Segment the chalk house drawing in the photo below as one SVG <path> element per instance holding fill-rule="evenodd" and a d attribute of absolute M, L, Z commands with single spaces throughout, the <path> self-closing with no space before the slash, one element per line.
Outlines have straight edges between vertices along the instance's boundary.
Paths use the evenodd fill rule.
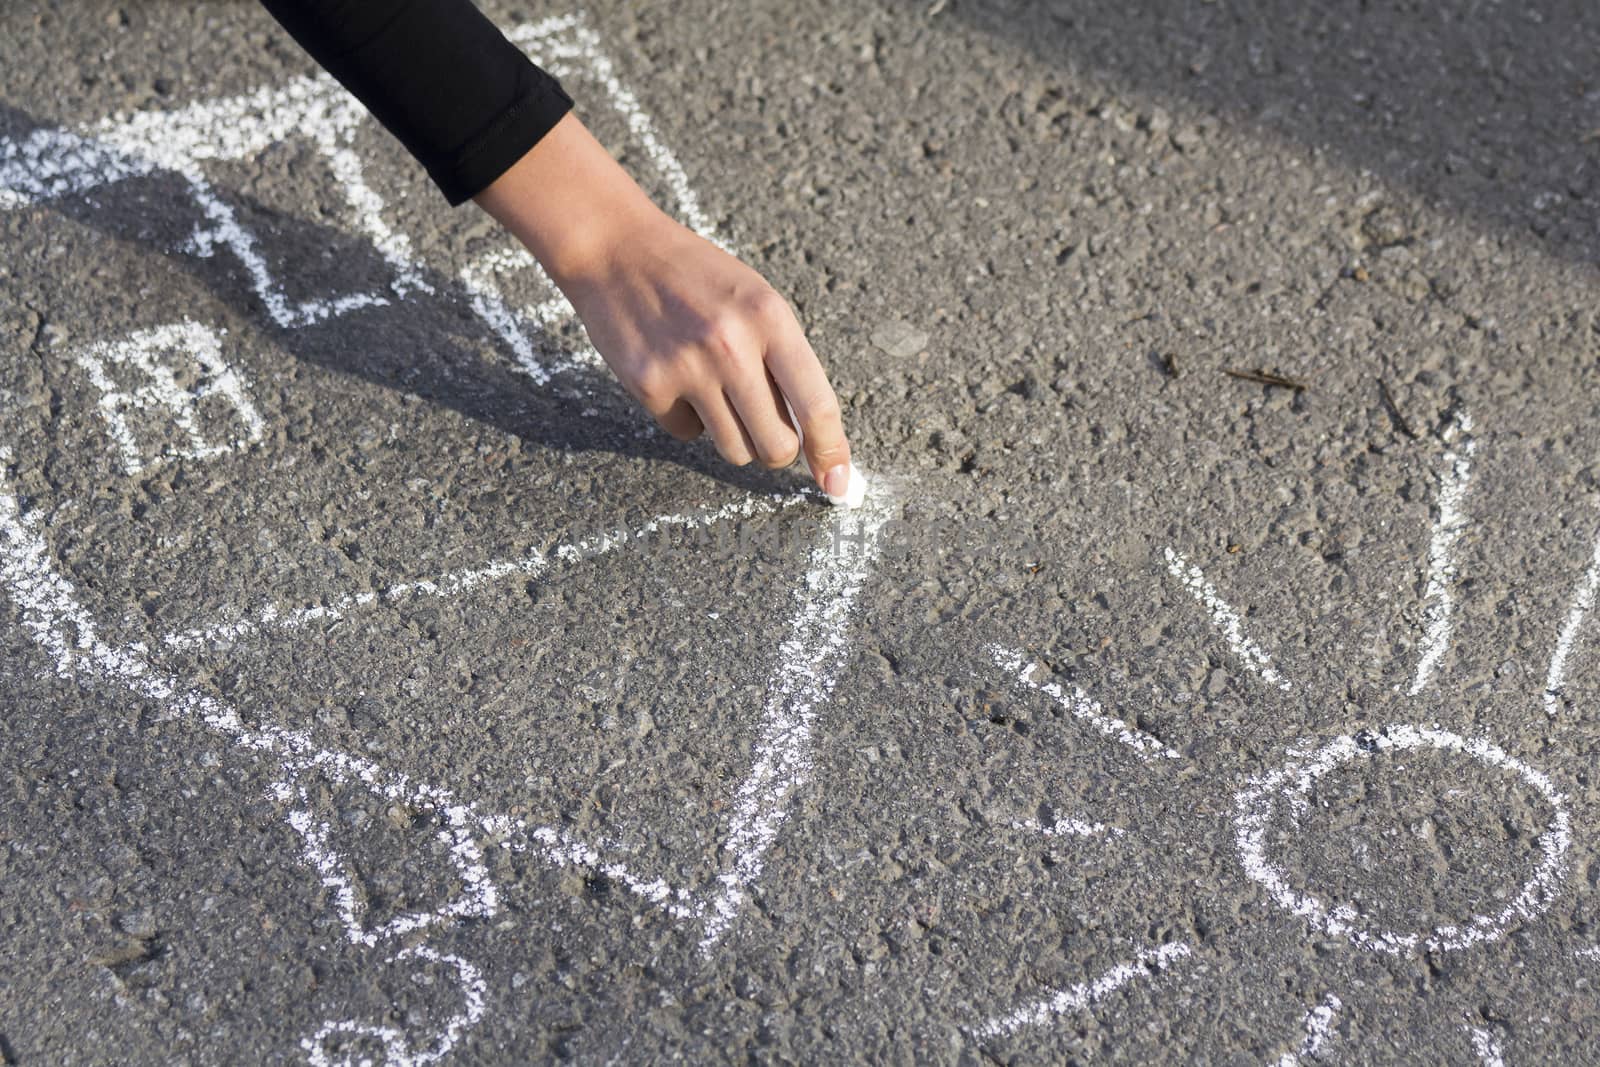
<path fill-rule="evenodd" d="M 75 352 L 75 358 L 99 393 L 98 406 L 129 475 L 138 475 L 151 463 L 173 458 L 208 459 L 260 440 L 264 424 L 251 399 L 240 371 L 223 360 L 221 338 L 213 329 L 189 321 L 136 331 L 119 341 L 94 344 Z M 234 430 L 225 437 L 209 435 L 201 419 L 230 423 Z M 160 438 L 172 436 L 169 427 L 176 427 L 181 438 L 177 445 L 163 444 Z M 141 384 L 124 386 L 117 379 L 132 376 Z M 145 442 L 146 433 L 155 443 Z"/>
<path fill-rule="evenodd" d="M 462 597 L 495 583 L 553 577 L 581 561 L 644 547 L 664 528 L 696 528 L 770 515 L 821 497 L 812 492 L 747 498 L 719 508 L 669 515 L 541 552 L 391 584 L 381 593 L 336 594 L 314 609 L 265 603 L 238 619 L 203 621 L 184 631 L 126 645 L 109 641 L 51 555 L 49 531 L 18 491 L 12 442 L 0 440 L 0 582 L 27 631 L 61 673 L 132 693 L 208 729 L 277 769 L 269 792 L 302 844 L 302 861 L 325 888 L 348 942 L 386 951 L 391 964 L 426 964 L 455 981 L 456 1007 L 444 1022 L 423 1034 L 364 1019 L 329 1019 L 300 1041 L 311 1063 L 368 1062 L 375 1047 L 390 1064 L 427 1064 L 447 1057 L 486 1012 L 486 982 L 472 961 L 430 946 L 426 935 L 461 920 L 494 916 L 501 904 L 485 855 L 496 848 L 527 854 L 554 868 L 577 867 L 603 874 L 637 898 L 692 929 L 704 949 L 712 949 L 733 925 L 793 804 L 810 777 L 813 728 L 848 663 L 851 612 L 877 561 L 880 533 L 896 511 L 893 477 L 877 478 L 875 499 L 856 511 L 828 510 L 804 571 L 789 593 L 789 625 L 772 663 L 748 777 L 734 790 L 718 868 L 700 885 L 673 885 L 629 866 L 623 853 L 551 826 L 495 812 L 361 755 L 323 747 L 305 731 L 267 724 L 161 666 L 161 651 L 326 623 L 384 601 Z M 391 228 L 349 142 L 365 112 L 326 76 L 175 109 L 115 116 L 71 130 L 41 129 L 0 142 L 0 211 L 83 194 L 99 186 L 164 171 L 180 176 L 202 220 L 182 254 L 208 256 L 225 249 L 240 261 L 271 322 L 282 328 L 307 327 L 408 294 L 430 293 L 405 235 Z M 82 348 L 76 360 L 101 392 L 100 411 L 128 474 L 157 459 L 213 460 L 262 435 L 263 425 L 238 372 L 222 361 L 217 331 L 182 322 Z M 247 161 L 275 143 L 306 136 L 325 158 L 347 201 L 347 226 L 380 252 L 394 272 L 388 288 L 293 302 L 268 267 L 258 236 L 243 225 L 204 173 L 209 161 Z M 374 916 L 328 823 L 317 815 L 310 794 L 319 783 L 354 789 L 438 817 L 437 836 L 457 889 L 437 908 Z M 578 72 L 599 82 L 664 182 L 685 224 L 716 239 L 681 167 L 580 16 L 564 16 L 517 28 L 509 35 L 559 77 Z M 573 314 L 560 296 L 527 307 L 510 307 L 494 284 L 507 271 L 538 269 L 525 253 L 497 249 L 469 266 L 459 279 L 470 304 L 537 384 L 599 362 L 591 348 L 564 352 L 550 343 L 551 328 Z M 163 408 L 180 429 L 187 447 L 149 456 L 132 415 Z M 240 433 L 220 443 L 203 436 L 192 406 L 212 394 L 230 402 Z M 160 358 L 185 351 L 207 378 L 204 388 L 185 390 Z M 152 381 L 133 391 L 114 381 L 117 366 L 143 372 Z"/>
<path fill-rule="evenodd" d="M 1562 892 L 1569 869 L 1573 829 L 1567 798 L 1551 775 L 1510 754 L 1489 739 L 1465 736 L 1433 725 L 1400 721 L 1292 749 L 1285 764 L 1250 777 L 1233 797 L 1232 849 L 1242 874 L 1265 890 L 1270 901 L 1319 937 L 1347 942 L 1358 950 L 1393 955 L 1452 952 L 1498 941 L 1515 923 L 1537 920 Z M 1318 779 L 1379 753 L 1436 752 L 1488 768 L 1515 782 L 1549 812 L 1545 828 L 1531 844 L 1532 872 L 1485 913 L 1447 917 L 1420 929 L 1392 929 L 1311 886 L 1298 886 L 1274 859 L 1270 843 L 1273 827 L 1298 828 Z M 1408 683 L 1394 690 L 1412 697 L 1431 685 L 1451 643 L 1456 617 L 1456 546 L 1468 522 L 1465 506 L 1477 444 L 1468 412 L 1457 408 L 1440 433 L 1446 447 L 1426 560 L 1420 652 Z M 1046 993 L 969 1028 L 979 1042 L 1008 1036 L 1082 1010 L 1132 981 L 1150 981 L 1193 957 L 1194 946 L 1177 941 L 1148 947 L 1090 982 Z M 1125 746 L 1149 764 L 1180 763 L 1186 758 L 1159 739 L 1118 718 L 1080 688 L 1037 679 L 1037 667 L 1022 650 L 994 644 L 989 651 L 993 666 L 1024 696 L 1046 698 L 1107 740 Z M 1162 554 L 1167 574 L 1195 603 L 1245 673 L 1270 689 L 1288 692 L 1296 688 L 1270 654 L 1245 633 L 1245 616 L 1228 603 L 1191 559 L 1169 545 Z M 1589 567 L 1578 582 L 1552 652 L 1541 700 L 1551 715 L 1558 713 L 1568 658 L 1593 606 L 1600 581 L 1600 541 L 1597 537 Z M 1287 1065 L 1318 1056 L 1336 1035 L 1336 1018 L 1345 1005 L 1335 991 L 1305 1014 L 1305 1037 L 1276 1062 Z M 1023 824 L 1026 830 L 1108 838 L 1103 825 L 1067 817 L 1054 828 Z M 1500 1063 L 1500 1045 L 1489 1031 L 1468 1027 L 1473 1051 L 1484 1063 Z M 1600 955 L 1600 947 L 1577 950 L 1579 959 Z"/>

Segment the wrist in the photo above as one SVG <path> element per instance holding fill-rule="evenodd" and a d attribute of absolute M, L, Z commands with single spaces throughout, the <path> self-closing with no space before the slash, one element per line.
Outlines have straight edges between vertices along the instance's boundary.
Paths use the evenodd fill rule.
<path fill-rule="evenodd" d="M 474 199 L 526 246 L 563 292 L 581 287 L 604 275 L 632 234 L 664 217 L 639 186 L 570 113 L 504 174 Z"/>

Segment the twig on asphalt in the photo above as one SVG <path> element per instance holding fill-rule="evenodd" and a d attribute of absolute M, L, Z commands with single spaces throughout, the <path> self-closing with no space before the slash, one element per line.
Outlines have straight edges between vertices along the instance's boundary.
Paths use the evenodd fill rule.
<path fill-rule="evenodd" d="M 1277 374 L 1261 370 L 1250 371 L 1224 367 L 1222 372 L 1231 377 L 1271 387 L 1278 387 L 1291 389 L 1297 392 L 1305 391 L 1309 387 L 1306 383 Z"/>
<path fill-rule="evenodd" d="M 1381 396 L 1399 432 L 1409 439 L 1416 440 L 1417 435 L 1407 421 L 1398 406 L 1384 379 L 1380 377 L 1377 379 Z"/>

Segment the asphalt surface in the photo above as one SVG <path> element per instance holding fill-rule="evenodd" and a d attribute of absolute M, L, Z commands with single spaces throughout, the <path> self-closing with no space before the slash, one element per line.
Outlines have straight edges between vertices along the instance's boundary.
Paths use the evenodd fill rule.
<path fill-rule="evenodd" d="M 1596 787 L 1600 394 L 1600 14 L 1588 4 L 1023 1 L 722 2 L 488 8 L 560 70 L 585 119 L 657 195 L 754 264 L 792 299 L 837 385 L 857 455 L 881 491 L 853 517 L 809 497 L 797 472 L 736 471 L 654 432 L 560 321 L 541 333 L 524 309 L 552 295 L 475 209 L 449 210 L 395 145 L 306 78 L 315 71 L 253 4 L 83 3 L 0 8 L 0 1062 L 1148 1062 L 1600 1062 L 1600 790 Z"/>

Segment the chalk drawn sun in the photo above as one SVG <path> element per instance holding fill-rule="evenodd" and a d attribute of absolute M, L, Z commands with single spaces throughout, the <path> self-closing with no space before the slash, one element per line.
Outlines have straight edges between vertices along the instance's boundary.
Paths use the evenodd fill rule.
<path fill-rule="evenodd" d="M 1565 888 L 1572 863 L 1573 817 L 1556 769 L 1542 768 L 1511 754 L 1493 739 L 1443 728 L 1423 701 L 1455 633 L 1457 617 L 1457 544 L 1468 521 L 1465 508 L 1477 444 L 1469 414 L 1457 408 L 1440 429 L 1445 452 L 1428 548 L 1420 652 L 1405 684 L 1396 686 L 1358 729 L 1293 743 L 1281 762 L 1249 772 L 1232 795 L 1227 848 L 1235 873 L 1262 889 L 1268 907 L 1303 937 L 1382 957 L 1403 958 L 1467 952 L 1500 941 L 1514 929 L 1534 926 Z M 1085 1011 L 1117 990 L 1192 961 L 1197 949 L 1186 940 L 1172 940 L 1146 948 L 1087 982 L 1044 992 L 969 1028 L 977 1042 L 988 1043 L 1061 1022 L 1063 1017 Z M 1109 710 L 1080 686 L 1042 679 L 1034 657 L 1007 645 L 990 645 L 990 661 L 1025 699 L 1047 698 L 1060 710 L 1149 765 L 1182 766 L 1188 758 L 1162 739 Z M 1164 573 L 1190 596 L 1236 664 L 1274 699 L 1320 699 L 1316 693 L 1303 693 L 1246 631 L 1245 616 L 1222 597 L 1192 558 L 1170 545 L 1161 552 Z M 1454 836 L 1423 879 L 1403 877 L 1411 835 L 1388 829 L 1396 844 L 1364 842 L 1353 824 L 1369 790 L 1405 797 L 1418 791 L 1408 774 L 1421 767 L 1446 785 L 1421 799 Z M 1543 690 L 1533 695 L 1553 718 L 1559 711 L 1569 657 L 1600 587 L 1599 542 L 1550 652 Z M 1278 1062 L 1288 1064 L 1321 1054 L 1335 1036 L 1349 991 L 1331 990 L 1303 1016 L 1304 1034 Z M 1128 833 L 1123 828 L 1068 815 L 1048 824 L 1029 818 L 1016 828 L 1053 837 L 1101 838 L 1108 846 Z M 1484 1063 L 1501 1063 L 1501 1036 L 1469 1020 L 1457 1023 L 1474 1054 Z M 1463 825 L 1476 821 L 1510 828 L 1500 848 L 1471 850 Z M 1477 881 L 1468 892 L 1457 868 L 1470 862 Z M 1600 951 L 1586 946 L 1574 955 L 1593 958 Z"/>

